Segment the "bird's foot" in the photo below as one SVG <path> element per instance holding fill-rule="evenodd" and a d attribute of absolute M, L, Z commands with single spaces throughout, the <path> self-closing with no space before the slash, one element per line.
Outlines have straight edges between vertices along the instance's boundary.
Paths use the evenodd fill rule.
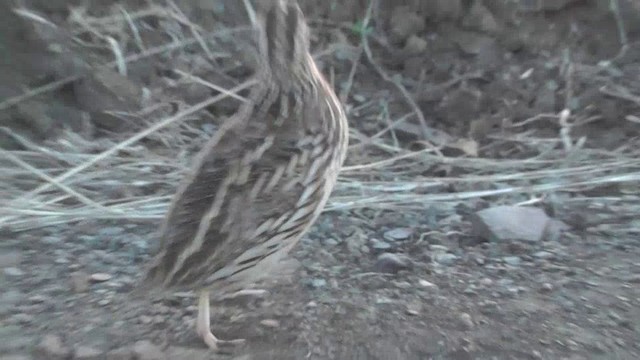
<path fill-rule="evenodd" d="M 222 350 L 221 348 L 225 347 L 241 345 L 241 344 L 245 343 L 245 339 L 221 340 L 214 336 L 208 327 L 207 329 L 198 329 L 198 333 L 203 339 L 206 345 L 212 350 L 216 352 Z"/>

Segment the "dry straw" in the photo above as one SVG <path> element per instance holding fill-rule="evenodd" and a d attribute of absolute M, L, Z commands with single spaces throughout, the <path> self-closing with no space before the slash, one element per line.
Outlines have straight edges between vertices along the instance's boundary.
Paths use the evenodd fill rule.
<path fill-rule="evenodd" d="M 639 211 L 640 156 L 637 138 L 611 151 L 589 148 L 589 139 L 573 139 L 571 128 L 586 117 L 565 111 L 559 114 L 543 114 L 514 125 L 492 138 L 492 142 L 480 149 L 480 153 L 494 146 L 511 146 L 528 150 L 518 154 L 519 159 L 496 159 L 467 155 L 452 157 L 443 155 L 444 146 L 431 139 L 424 116 L 406 88 L 376 63 L 365 35 L 359 47 L 350 49 L 355 53 L 343 98 L 354 91 L 352 81 L 364 54 L 378 75 L 391 82 L 410 106 L 411 112 L 393 119 L 384 105 L 389 99 L 375 98 L 349 109 L 352 124 L 349 160 L 325 211 L 345 211 L 362 208 L 420 211 L 435 204 L 456 204 L 476 198 L 489 198 L 496 202 L 536 203 L 549 195 L 575 207 L 608 206 L 634 213 Z M 105 219 L 158 221 L 166 211 L 171 195 L 186 170 L 197 145 L 203 143 L 211 134 L 191 120 L 203 116 L 204 109 L 225 98 L 247 101 L 237 93 L 254 85 L 253 80 L 245 81 L 228 90 L 183 70 L 175 72 L 184 81 L 215 89 L 220 94 L 195 105 L 185 106 L 175 114 L 163 113 L 161 99 L 146 111 L 131 115 L 146 118 L 148 125 L 137 132 L 91 142 L 70 131 L 65 131 L 60 138 L 42 145 L 36 144 L 5 127 L 0 130 L 22 145 L 23 151 L 0 150 L 0 190 L 3 206 L 0 210 L 0 228 L 24 230 L 91 219 Z M 215 46 L 209 41 L 222 33 L 204 33 L 170 2 L 171 6 L 128 11 L 120 7 L 107 17 L 95 18 L 75 12 L 69 23 L 77 33 L 87 32 L 104 41 L 105 47 L 112 49 L 111 65 L 125 75 L 129 63 L 141 59 L 180 51 L 187 46 L 197 45 L 208 57 L 229 56 L 224 53 L 214 53 Z M 185 31 L 178 40 L 153 49 L 146 44 L 138 29 L 138 19 L 154 16 L 180 24 Z M 398 127 L 412 118 L 419 119 L 423 150 L 410 150 L 398 140 Z M 0 110 L 4 110 L 24 100 L 55 89 L 75 79 L 69 78 L 30 91 L 21 96 L 0 102 Z M 552 121 L 558 130 L 557 138 L 537 138 L 524 127 L 538 121 Z M 617 184 L 621 190 L 616 196 L 589 197 L 582 195 L 585 190 Z M 639 101 L 633 90 L 619 86 L 601 89 L 609 96 L 618 95 L 622 101 Z M 383 130 L 368 136 L 357 124 L 379 121 Z M 455 176 L 434 177 L 429 170 L 437 167 L 450 170 Z M 125 56 L 122 49 L 137 49 L 141 53 Z M 623 226 L 625 232 L 638 232 L 637 226 Z M 26 9 L 19 9 L 23 16 L 36 19 Z M 225 29 L 224 34 L 247 29 Z M 322 56 L 331 55 L 321 51 Z"/>

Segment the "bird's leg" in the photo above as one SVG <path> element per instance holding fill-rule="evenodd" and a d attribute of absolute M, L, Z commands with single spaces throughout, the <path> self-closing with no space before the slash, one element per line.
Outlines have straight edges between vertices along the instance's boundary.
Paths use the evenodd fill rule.
<path fill-rule="evenodd" d="M 226 340 L 220 340 L 213 335 L 210 328 L 210 315 L 209 292 L 202 290 L 199 295 L 198 315 L 197 322 L 197 331 L 209 348 L 215 351 L 219 350 L 219 346 L 240 344 L 244 342 L 244 339 Z"/>

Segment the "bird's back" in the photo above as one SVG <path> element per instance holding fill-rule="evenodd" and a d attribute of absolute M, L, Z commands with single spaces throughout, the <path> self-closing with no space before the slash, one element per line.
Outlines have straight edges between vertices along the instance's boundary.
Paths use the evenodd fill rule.
<path fill-rule="evenodd" d="M 346 119 L 335 95 L 320 75 L 308 53 L 306 38 L 290 37 L 288 33 L 304 27 L 302 15 L 298 7 L 278 2 L 265 16 L 266 42 L 271 41 L 262 75 L 264 80 L 252 92 L 251 101 L 224 125 L 197 156 L 190 173 L 180 186 L 161 229 L 161 246 L 147 273 L 145 286 L 175 289 L 214 288 L 238 288 L 270 272 L 279 260 L 310 227 L 322 210 L 334 185 L 346 152 L 347 138 Z M 289 73 L 283 70 L 287 55 L 291 57 Z M 273 53 L 274 49 L 283 53 Z"/>

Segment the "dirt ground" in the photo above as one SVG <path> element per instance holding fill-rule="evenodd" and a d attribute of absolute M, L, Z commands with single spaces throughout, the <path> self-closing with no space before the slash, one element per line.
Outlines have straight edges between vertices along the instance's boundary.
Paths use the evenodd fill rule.
<path fill-rule="evenodd" d="M 374 206 L 327 211 L 293 252 L 295 271 L 260 286 L 267 294 L 215 301 L 211 307 L 213 332 L 222 339 L 245 338 L 246 344 L 221 355 L 210 352 L 195 334 L 196 299 L 190 294 L 176 294 L 168 298 L 134 300 L 128 295 L 154 247 L 159 220 L 85 219 L 50 226 L 0 227 L 0 360 L 57 359 L 257 359 L 640 359 L 640 232 L 637 183 L 622 180 L 601 186 L 576 186 L 567 191 L 540 191 L 437 202 L 411 208 Z M 576 121 L 570 136 L 588 139 L 583 148 L 604 154 L 638 149 L 640 135 L 640 10 L 634 1 L 619 0 L 618 18 L 607 0 L 527 1 L 406 1 L 373 9 L 369 29 L 362 26 L 369 2 L 347 0 L 337 12 L 333 2 L 304 4 L 314 33 L 312 48 L 323 70 L 345 98 L 351 126 L 364 136 L 373 136 L 389 125 L 371 111 L 371 103 L 384 109 L 392 121 L 418 107 L 432 132 L 425 136 L 416 116 L 395 129 L 392 140 L 409 150 L 448 136 L 466 141 L 442 150 L 448 158 L 487 158 L 525 162 L 545 152 L 516 137 L 523 128 L 546 151 L 561 148 L 556 113 L 569 108 Z M 122 15 L 120 4 L 132 15 L 149 7 L 146 1 L 33 1 L 19 3 L 56 25 L 15 15 L 10 9 L 0 9 L 3 55 L 0 65 L 0 122 L 12 131 L 0 132 L 0 147 L 21 154 L 27 143 L 52 144 L 68 130 L 96 143 L 149 125 L 106 110 L 130 111 L 155 103 L 171 103 L 165 115 L 219 93 L 179 81 L 173 70 L 182 69 L 229 89 L 250 76 L 234 38 L 219 40 L 214 62 L 204 61 L 203 49 L 196 40 L 187 51 L 161 53 L 131 62 L 127 76 L 93 67 L 115 60 L 104 32 L 124 43 L 125 56 L 143 52 L 182 36 L 173 21 L 157 14 L 135 17 L 140 33 L 123 40 L 130 29 L 127 21 L 108 20 Z M 535 242 L 484 240 L 471 235 L 471 217 L 476 211 L 498 204 L 523 202 L 540 196 L 546 213 L 567 226 Z M 243 16 L 228 2 L 175 1 L 183 16 L 205 28 L 226 29 Z M 453 179 L 469 174 L 455 163 L 428 163 L 418 172 L 432 178 Z M 347 166 L 385 159 L 383 150 L 358 147 L 363 138 L 353 139 Z M 238 104 L 227 100 L 207 108 L 205 122 L 232 114 Z M 451 179 L 442 193 L 499 188 L 498 184 L 457 183 Z M 369 30 L 373 64 L 359 46 L 359 34 Z M 19 97 L 27 91 L 59 80 L 60 85 L 37 96 Z M 171 193 L 173 182 L 146 189 L 144 194 Z M 30 190 L 40 184 L 25 181 L 2 189 Z M 385 75 L 399 79 L 414 104 Z M 107 187 L 92 190 L 124 197 L 120 192 Z M 624 165 L 625 170 L 640 173 L 639 162 Z M 59 159 L 40 166 L 52 169 L 65 163 Z M 21 178 L 4 174 L 0 178 L 7 183 Z M 8 203 L 14 196 L 6 192 L 0 201 Z M 157 138 L 141 142 L 152 149 Z M 80 9 L 80 17 L 71 16 L 70 8 Z"/>

